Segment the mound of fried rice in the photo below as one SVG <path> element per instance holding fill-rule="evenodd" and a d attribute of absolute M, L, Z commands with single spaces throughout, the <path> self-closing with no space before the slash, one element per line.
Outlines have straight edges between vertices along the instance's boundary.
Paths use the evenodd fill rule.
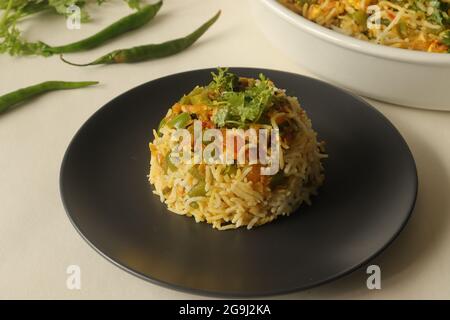
<path fill-rule="evenodd" d="M 153 130 L 154 139 L 150 144 L 151 155 L 149 181 L 154 187 L 154 192 L 168 208 L 172 212 L 194 218 L 196 222 L 205 222 L 220 230 L 234 229 L 244 226 L 248 229 L 268 223 L 280 216 L 288 216 L 303 203 L 311 204 L 311 197 L 323 183 L 324 177 L 321 159 L 325 157 L 323 142 L 319 142 L 310 120 L 296 98 L 286 96 L 285 92 L 274 87 L 274 93 L 277 97 L 276 102 L 268 106 L 264 112 L 266 123 L 249 123 L 248 127 L 258 128 L 279 129 L 281 149 L 279 171 L 275 176 L 265 176 L 260 174 L 260 165 L 256 165 L 195 164 L 178 163 L 175 167 L 166 156 L 176 147 L 171 138 L 176 129 L 163 124 L 158 130 Z M 194 104 L 188 99 L 183 99 L 170 108 L 162 123 L 167 123 L 181 113 L 189 113 L 193 119 L 201 120 L 205 128 L 219 128 L 213 121 L 218 108 L 207 104 Z M 244 78 L 239 78 L 239 84 L 246 86 L 259 80 Z"/>

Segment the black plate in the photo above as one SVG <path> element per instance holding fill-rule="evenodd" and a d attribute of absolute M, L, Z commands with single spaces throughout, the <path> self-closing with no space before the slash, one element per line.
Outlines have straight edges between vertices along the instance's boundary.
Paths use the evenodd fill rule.
<path fill-rule="evenodd" d="M 92 116 L 82 127 L 71 142 L 63 161 L 60 180 L 62 198 L 67 212 L 74 226 L 88 243 L 110 261 L 141 278 L 177 289 L 216 295 L 247 296 L 280 294 L 307 288 L 326 282 L 348 273 L 371 259 L 391 242 L 406 224 L 414 205 L 417 191 L 417 177 L 414 159 L 403 138 L 388 120 L 371 106 L 355 96 L 323 82 L 295 74 L 264 69 L 236 68 L 230 70 L 242 76 L 257 77 L 261 71 L 290 95 L 299 97 L 301 103 L 308 113 L 320 138 L 326 141 L 329 158 L 325 162 L 326 180 L 312 206 L 302 206 L 299 211 L 272 223 L 249 231 L 245 229 L 220 232 L 203 223 L 197 224 L 193 219 L 169 213 L 148 184 L 149 158 L 148 142 L 153 138 L 152 132 L 172 104 L 196 85 L 209 83 L 211 69 L 192 71 L 173 75 L 149 82 L 124 93 L 107 104 Z"/>

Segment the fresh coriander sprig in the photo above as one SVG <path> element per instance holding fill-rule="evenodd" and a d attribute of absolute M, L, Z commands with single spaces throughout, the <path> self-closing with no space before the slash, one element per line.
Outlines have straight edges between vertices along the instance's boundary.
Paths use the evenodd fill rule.
<path fill-rule="evenodd" d="M 265 77 L 264 75 L 260 74 L 259 79 L 253 82 L 247 87 L 242 90 L 236 90 L 235 76 L 226 69 L 219 69 L 218 74 L 213 74 L 213 82 L 209 85 L 209 89 L 220 93 L 215 101 L 217 110 L 212 120 L 220 127 L 222 127 L 228 124 L 235 126 L 242 127 L 250 123 L 257 123 L 265 111 L 272 105 L 275 92 L 275 88 L 272 82 Z"/>
<path fill-rule="evenodd" d="M 22 31 L 18 28 L 18 24 L 25 18 L 33 15 L 39 12 L 50 11 L 63 16 L 67 15 L 66 8 L 72 5 L 76 5 L 81 8 L 81 21 L 85 22 L 89 20 L 89 15 L 85 7 L 88 2 L 94 2 L 100 5 L 108 0 L 13 0 L 0 0 L 0 16 L 0 53 L 7 53 L 14 56 L 25 55 L 39 55 L 48 56 L 49 52 L 46 50 L 48 46 L 41 42 L 30 42 L 23 38 Z M 139 9 L 141 0 L 124 0 L 131 9 Z"/>

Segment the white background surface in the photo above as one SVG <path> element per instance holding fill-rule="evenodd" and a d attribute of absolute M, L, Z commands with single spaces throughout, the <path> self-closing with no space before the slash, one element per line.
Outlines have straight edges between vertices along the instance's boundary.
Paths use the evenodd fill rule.
<path fill-rule="evenodd" d="M 164 59 L 132 65 L 78 68 L 62 64 L 57 57 L 47 58 L 34 57 L 22 58 L 0 57 L 0 94 L 46 80 L 99 80 L 101 85 L 86 89 L 51 93 L 0 117 L 0 298 L 53 298 L 76 299 L 99 298 L 150 299 L 206 298 L 160 287 L 141 280 L 119 269 L 101 257 L 82 240 L 67 218 L 60 199 L 58 181 L 60 164 L 64 153 L 71 139 L 80 126 L 100 107 L 116 96 L 137 85 L 162 76 L 192 69 L 221 66 L 240 66 L 270 68 L 311 75 L 267 42 L 253 22 L 248 2 L 253 0 L 165 0 L 165 4 L 155 20 L 145 27 L 100 48 L 87 52 L 70 55 L 71 59 L 78 62 L 88 61 L 114 49 L 155 42 L 160 42 L 186 34 L 205 21 L 219 9 L 223 9 L 223 15 L 215 26 L 194 46 L 182 54 Z M 419 175 L 419 194 L 412 218 L 398 239 L 374 261 L 382 269 L 382 289 L 371 291 L 366 288 L 366 272 L 362 269 L 332 283 L 306 291 L 283 296 L 287 298 L 450 298 L 450 191 L 450 113 L 418 110 L 367 100 L 392 121 L 405 138 L 415 157 Z M 94 8 L 92 15 L 95 21 L 83 26 L 82 30 L 70 31 L 66 29 L 64 20 L 46 14 L 25 33 L 29 39 L 39 39 L 51 44 L 61 44 L 87 36 L 127 13 L 126 7 L 118 0 L 105 4 L 101 12 Z M 72 264 L 80 265 L 82 273 L 82 290 L 69 291 L 66 287 L 66 267 Z"/>

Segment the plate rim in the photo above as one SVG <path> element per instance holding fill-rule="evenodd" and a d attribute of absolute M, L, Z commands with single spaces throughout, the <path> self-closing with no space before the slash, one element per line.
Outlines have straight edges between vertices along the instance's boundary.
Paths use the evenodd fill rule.
<path fill-rule="evenodd" d="M 346 89 L 336 86 L 325 81 L 301 74 L 288 71 L 273 69 L 253 67 L 224 67 L 233 70 L 254 72 L 256 74 L 267 72 L 283 73 L 292 77 L 298 77 L 324 85 L 335 89 L 350 96 L 364 105 L 391 127 L 405 145 L 407 153 L 411 161 L 413 171 L 414 195 L 406 217 L 398 229 L 384 245 L 363 261 L 331 276 L 304 286 L 297 286 L 294 288 L 273 290 L 269 292 L 241 293 L 239 292 L 224 292 L 200 289 L 174 284 L 142 273 L 113 259 L 103 252 L 87 238 L 79 226 L 76 224 L 69 211 L 67 203 L 64 197 L 64 190 L 63 173 L 68 161 L 69 153 L 73 145 L 81 133 L 89 123 L 93 121 L 112 104 L 123 97 L 138 89 L 149 85 L 154 82 L 190 73 L 201 72 L 212 72 L 217 68 L 207 68 L 193 69 L 166 75 L 150 80 L 131 88 L 121 93 L 105 103 L 85 120 L 72 137 L 64 153 L 60 167 L 59 174 L 59 190 L 60 198 L 67 216 L 70 222 L 80 236 L 92 249 L 109 262 L 130 274 L 155 285 L 185 293 L 203 296 L 234 298 L 265 297 L 289 294 L 303 291 L 323 285 L 342 278 L 352 273 L 377 257 L 389 247 L 404 229 L 408 223 L 414 210 L 417 199 L 419 185 L 417 167 L 415 159 L 408 144 L 401 133 L 387 117 L 372 105 L 360 97 Z"/>

